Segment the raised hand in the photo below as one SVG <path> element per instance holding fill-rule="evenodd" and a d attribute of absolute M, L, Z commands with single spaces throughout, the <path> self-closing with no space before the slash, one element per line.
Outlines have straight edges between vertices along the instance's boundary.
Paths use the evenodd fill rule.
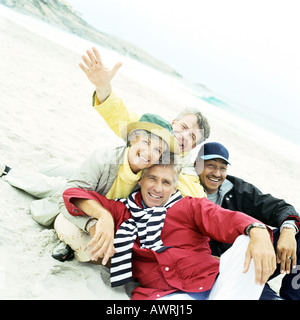
<path fill-rule="evenodd" d="M 87 56 L 83 55 L 81 56 L 84 63 L 78 63 L 81 69 L 87 76 L 90 82 L 94 84 L 96 88 L 97 96 L 99 103 L 102 103 L 110 94 L 112 89 L 111 86 L 111 81 L 114 77 L 118 70 L 122 66 L 122 62 L 117 62 L 113 68 L 111 69 L 106 68 L 103 63 L 101 57 L 99 53 L 95 47 L 93 47 L 92 50 L 87 50 Z"/>

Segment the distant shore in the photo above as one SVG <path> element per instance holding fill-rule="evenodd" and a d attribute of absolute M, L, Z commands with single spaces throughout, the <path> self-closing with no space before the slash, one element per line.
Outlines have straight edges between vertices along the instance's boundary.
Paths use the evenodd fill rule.
<path fill-rule="evenodd" d="M 1 161 L 12 167 L 28 171 L 37 171 L 39 166 L 51 160 L 57 160 L 72 164 L 79 164 L 97 147 L 106 141 L 113 141 L 117 139 L 98 114 L 91 106 L 91 97 L 94 89 L 78 66 L 81 48 L 89 49 L 92 44 L 43 24 L 28 17 L 24 20 L 7 15 L 0 28 L 0 42 L 4 44 L 1 49 L 0 70 L 0 145 Z M 299 163 L 292 158 L 286 156 L 284 149 L 273 149 L 274 142 L 262 143 L 260 133 L 243 131 L 234 116 L 205 102 L 195 95 L 193 90 L 177 79 L 143 65 L 127 57 L 113 82 L 113 88 L 123 99 L 127 107 L 140 114 L 151 111 L 171 120 L 186 106 L 196 106 L 208 117 L 212 132 L 209 141 L 218 141 L 226 145 L 230 152 L 231 165 L 228 173 L 235 175 L 253 183 L 263 191 L 284 199 L 300 210 L 300 200 L 297 186 L 300 173 Z M 75 260 L 62 263 L 52 259 L 51 254 L 58 242 L 57 235 L 53 229 L 40 226 L 31 218 L 29 208 L 33 198 L 13 188 L 0 177 L 0 256 L 0 299 L 106 299 L 110 300 L 129 299 L 130 288 L 111 289 L 109 285 L 109 274 L 107 269 L 86 263 L 80 263 Z M 105 61 L 110 64 L 121 58 L 118 54 L 104 48 L 97 46 Z"/>

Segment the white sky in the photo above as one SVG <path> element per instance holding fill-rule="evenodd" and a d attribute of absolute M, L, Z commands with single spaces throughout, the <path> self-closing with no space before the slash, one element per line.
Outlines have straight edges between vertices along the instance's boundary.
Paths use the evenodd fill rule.
<path fill-rule="evenodd" d="M 300 0 L 294 0 L 153 0 L 149 1 L 139 0 L 68 0 L 72 6 L 83 14 L 83 18 L 103 32 L 112 34 L 136 44 L 173 67 L 180 73 L 195 82 L 202 83 L 216 92 L 227 97 L 257 109 L 266 108 L 267 112 L 271 110 L 281 113 L 283 109 L 292 110 L 284 115 L 290 119 L 294 119 L 296 113 L 300 117 L 299 106 L 300 100 L 300 87 L 298 78 L 300 71 L 300 43 L 299 39 L 300 23 Z"/>

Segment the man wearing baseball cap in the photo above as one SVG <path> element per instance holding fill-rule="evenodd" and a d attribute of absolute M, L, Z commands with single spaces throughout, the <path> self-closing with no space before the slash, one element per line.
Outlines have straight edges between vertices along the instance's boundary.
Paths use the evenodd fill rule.
<path fill-rule="evenodd" d="M 276 277 L 279 273 L 286 274 L 283 279 L 280 294 L 284 299 L 300 300 L 300 286 L 295 284 L 295 279 L 297 279 L 297 272 L 296 267 L 300 252 L 300 246 L 298 233 L 300 218 L 294 207 L 288 204 L 283 199 L 278 199 L 269 194 L 264 194 L 257 188 L 253 185 L 239 178 L 227 174 L 227 167 L 229 163 L 229 152 L 222 144 L 215 142 L 211 142 L 203 144 L 198 154 L 195 164 L 195 168 L 209 200 L 227 209 L 240 211 L 256 218 L 274 228 L 274 245 L 276 252 L 278 267 L 272 277 Z M 219 256 L 228 249 L 231 245 L 211 240 L 212 254 Z M 264 299 L 263 294 L 261 299 Z"/>

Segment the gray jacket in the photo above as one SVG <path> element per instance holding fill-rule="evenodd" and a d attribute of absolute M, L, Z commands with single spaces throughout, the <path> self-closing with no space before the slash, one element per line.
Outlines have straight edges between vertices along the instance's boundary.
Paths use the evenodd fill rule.
<path fill-rule="evenodd" d="M 126 149 L 125 143 L 123 141 L 115 146 L 109 144 L 103 145 L 93 152 L 82 164 L 79 168 L 74 168 L 74 172 L 69 179 L 64 177 L 64 170 L 61 170 L 61 176 L 49 176 L 41 173 L 25 172 L 23 170 L 13 169 L 6 177 L 7 182 L 13 186 L 23 190 L 39 199 L 32 201 L 30 207 L 30 211 L 33 219 L 43 226 L 48 226 L 52 224 L 57 216 L 60 212 L 64 214 L 66 218 L 72 222 L 80 228 L 84 230 L 88 217 L 74 217 L 69 214 L 65 207 L 62 194 L 67 188 L 81 188 L 98 192 L 99 194 L 106 195 L 116 178 L 119 168 L 122 163 Z"/>
<path fill-rule="evenodd" d="M 117 176 L 119 168 L 122 163 L 126 149 L 126 145 L 123 144 L 114 148 L 109 145 L 103 146 L 94 151 L 82 164 L 79 168 L 68 181 L 65 187 L 65 190 L 69 188 L 79 188 L 91 191 L 95 191 L 102 195 L 106 195 L 112 186 Z M 85 231 L 86 224 L 90 217 L 81 216 L 75 217 L 69 214 L 66 208 L 62 196 L 61 192 L 58 202 L 58 208 L 60 212 L 64 214 L 65 217 L 81 229 Z"/>

